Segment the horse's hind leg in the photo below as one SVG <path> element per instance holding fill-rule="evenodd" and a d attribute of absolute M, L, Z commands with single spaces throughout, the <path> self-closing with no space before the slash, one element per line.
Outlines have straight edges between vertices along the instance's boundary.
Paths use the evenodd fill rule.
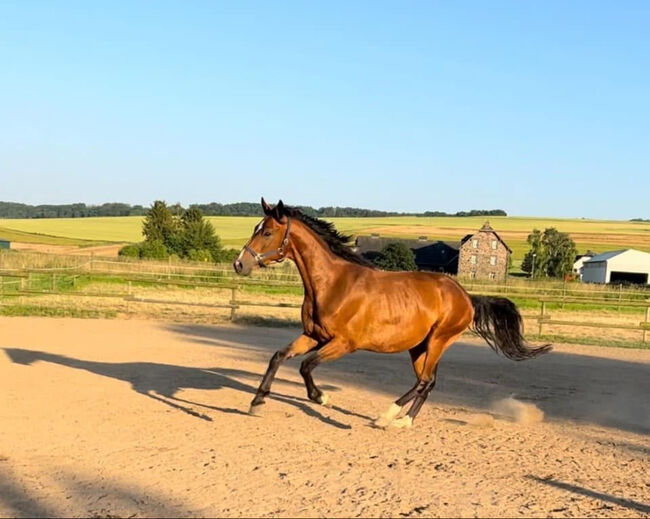
<path fill-rule="evenodd" d="M 329 402 L 329 396 L 317 387 L 314 382 L 311 373 L 320 363 L 334 360 L 351 351 L 347 344 L 341 340 L 333 339 L 319 350 L 312 353 L 301 363 L 300 372 L 304 379 L 307 390 L 308 398 L 313 401 L 326 406 Z"/>
<path fill-rule="evenodd" d="M 443 353 L 451 344 L 459 338 L 465 328 L 454 327 L 446 330 L 438 328 L 434 332 L 427 340 L 427 351 L 424 357 L 424 361 L 419 382 L 412 398 L 413 402 L 410 407 L 406 415 L 400 418 L 393 420 L 390 425 L 397 427 L 410 427 L 436 383 L 438 364 Z"/>
<path fill-rule="evenodd" d="M 413 366 L 417 380 L 416 384 L 406 393 L 391 405 L 388 411 L 375 420 L 374 424 L 378 427 L 385 427 L 390 424 L 393 420 L 399 416 L 405 405 L 415 398 L 422 385 L 421 378 L 427 351 L 427 339 L 417 346 L 409 350 Z"/>

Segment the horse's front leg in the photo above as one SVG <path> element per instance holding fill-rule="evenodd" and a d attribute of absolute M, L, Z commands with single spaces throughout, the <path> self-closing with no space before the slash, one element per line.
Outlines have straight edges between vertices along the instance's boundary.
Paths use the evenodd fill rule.
<path fill-rule="evenodd" d="M 317 387 L 314 382 L 311 373 L 320 363 L 334 360 L 352 351 L 347 342 L 335 338 L 326 344 L 319 350 L 309 355 L 302 363 L 300 368 L 300 372 L 304 379 L 309 399 L 319 404 L 326 405 L 329 403 L 329 396 Z"/>
<path fill-rule="evenodd" d="M 276 352 L 272 357 L 266 372 L 262 380 L 250 407 L 250 413 L 254 414 L 259 410 L 259 406 L 263 405 L 265 397 L 270 393 L 271 385 L 279 367 L 284 361 L 297 355 L 305 354 L 318 345 L 317 341 L 305 335 L 301 335 L 284 349 Z"/>

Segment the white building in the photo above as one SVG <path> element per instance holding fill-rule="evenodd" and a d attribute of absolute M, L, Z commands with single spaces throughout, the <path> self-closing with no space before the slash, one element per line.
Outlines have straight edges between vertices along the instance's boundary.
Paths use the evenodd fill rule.
<path fill-rule="evenodd" d="M 650 253 L 643 252 L 632 249 L 625 249 L 599 254 L 585 261 L 582 267 L 582 278 L 583 282 L 602 283 L 630 282 L 642 284 L 650 284 Z"/>
<path fill-rule="evenodd" d="M 582 280 L 582 270 L 584 263 L 597 254 L 594 253 L 587 253 L 576 257 L 576 260 L 573 265 L 573 272 L 578 278 L 578 279 Z"/>

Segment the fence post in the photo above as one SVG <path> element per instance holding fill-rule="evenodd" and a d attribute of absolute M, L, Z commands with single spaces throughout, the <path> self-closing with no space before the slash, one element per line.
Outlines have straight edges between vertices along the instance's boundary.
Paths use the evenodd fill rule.
<path fill-rule="evenodd" d="M 543 321 L 545 314 L 545 302 L 543 299 L 541 302 L 541 310 L 539 319 L 538 336 L 542 336 L 543 325 Z"/>
<path fill-rule="evenodd" d="M 622 284 L 619 284 L 619 290 L 618 301 L 619 303 L 617 309 L 620 314 L 621 307 L 620 306 L 620 305 L 622 297 Z"/>
<path fill-rule="evenodd" d="M 232 287 L 232 292 L 231 305 L 231 311 L 230 320 L 233 321 L 235 320 L 236 312 L 236 306 L 235 308 L 236 302 L 236 293 L 237 287 Z"/>
<path fill-rule="evenodd" d="M 52 292 L 56 292 L 56 273 L 54 273 L 52 274 L 51 285 L 51 290 Z"/>
<path fill-rule="evenodd" d="M 171 279 L 171 256 L 168 257 L 168 263 L 167 274 L 168 279 Z"/>
<path fill-rule="evenodd" d="M 647 341 L 647 335 L 648 331 L 647 326 L 649 322 L 650 324 L 650 304 L 646 307 L 645 316 L 645 322 L 646 326 L 643 331 L 642 343 L 646 343 Z"/>
<path fill-rule="evenodd" d="M 562 298 L 561 308 L 562 310 L 564 309 L 566 294 L 567 283 L 566 276 L 563 283 Z"/>

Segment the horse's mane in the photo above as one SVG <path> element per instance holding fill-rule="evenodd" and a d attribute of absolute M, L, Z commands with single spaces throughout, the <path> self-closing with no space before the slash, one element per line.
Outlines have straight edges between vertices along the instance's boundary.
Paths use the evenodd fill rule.
<path fill-rule="evenodd" d="M 343 234 L 338 231 L 332 223 L 306 214 L 297 208 L 284 205 L 282 214 L 300 221 L 306 225 L 325 241 L 325 242 L 334 254 L 348 261 L 372 268 L 376 268 L 373 264 L 351 249 L 352 236 Z"/>

